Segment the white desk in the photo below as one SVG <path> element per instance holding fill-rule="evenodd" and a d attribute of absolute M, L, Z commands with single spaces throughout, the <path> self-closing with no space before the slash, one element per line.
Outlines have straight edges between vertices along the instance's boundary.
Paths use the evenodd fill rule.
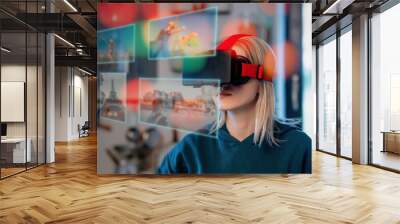
<path fill-rule="evenodd" d="M 20 163 L 31 162 L 31 145 L 32 143 L 30 138 L 27 138 L 27 142 L 26 153 L 25 155 L 25 138 L 4 138 L 6 139 L 1 139 L 1 141 L 2 147 L 7 146 L 5 147 L 13 146 L 12 151 L 13 158 L 12 162 L 15 163 Z"/>

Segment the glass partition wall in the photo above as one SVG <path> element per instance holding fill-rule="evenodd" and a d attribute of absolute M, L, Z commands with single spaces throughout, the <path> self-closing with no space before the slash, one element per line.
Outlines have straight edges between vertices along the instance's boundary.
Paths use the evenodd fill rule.
<path fill-rule="evenodd" d="M 45 63 L 45 35 L 34 28 L 20 21 L 17 17 L 24 14 L 17 14 L 14 18 L 13 14 L 9 14 L 1 8 L 3 3 L 0 3 L 0 45 L 1 49 L 0 64 L 0 88 L 1 92 L 0 103 L 1 138 L 0 151 L 0 178 L 2 179 L 45 163 L 45 71 L 44 67 Z M 22 1 L 17 1 L 19 10 L 30 13 L 38 12 L 39 8 L 39 1 L 32 2 Z"/>
<path fill-rule="evenodd" d="M 399 42 L 400 36 L 400 32 L 396 28 L 400 19 L 400 3 L 385 11 L 373 15 L 371 19 L 371 71 L 370 86 L 371 90 L 370 101 L 370 138 L 371 142 L 370 149 L 370 164 L 395 171 L 400 172 L 400 101 L 399 97 L 400 93 L 400 65 L 398 57 L 400 50 L 400 46 Z"/>
<path fill-rule="evenodd" d="M 318 91 L 319 89 L 318 98 L 318 108 L 319 106 L 318 115 L 318 149 L 334 154 L 336 154 L 337 143 L 336 132 L 337 132 L 336 125 L 336 80 L 337 76 L 336 71 L 336 39 L 334 36 L 318 47 Z"/>
<path fill-rule="evenodd" d="M 340 148 L 341 156 L 349 158 L 352 158 L 352 37 L 351 26 L 343 31 L 340 37 L 340 51 L 339 55 L 340 73 L 340 109 L 339 107 L 340 115 Z"/>
<path fill-rule="evenodd" d="M 317 118 L 317 150 L 349 159 L 352 157 L 352 150 L 351 146 L 352 138 L 352 68 L 352 39 L 351 24 L 332 36 L 321 42 L 317 47 L 317 58 L 316 62 L 317 80 L 317 105 L 318 109 Z"/>

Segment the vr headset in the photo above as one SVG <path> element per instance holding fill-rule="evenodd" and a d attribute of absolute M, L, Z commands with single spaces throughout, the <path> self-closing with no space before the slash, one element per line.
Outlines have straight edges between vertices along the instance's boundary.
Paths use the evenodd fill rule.
<path fill-rule="evenodd" d="M 237 34 L 226 38 L 217 48 L 215 57 L 192 57 L 184 58 L 182 63 L 183 79 L 183 85 L 197 86 L 208 85 L 215 85 L 215 80 L 219 80 L 220 85 L 240 85 L 245 84 L 248 80 L 252 78 L 260 80 L 272 81 L 272 77 L 269 77 L 265 74 L 263 65 L 251 64 L 249 59 L 245 57 L 237 55 L 235 51 L 231 49 L 232 47 L 240 38 L 255 35 Z"/>

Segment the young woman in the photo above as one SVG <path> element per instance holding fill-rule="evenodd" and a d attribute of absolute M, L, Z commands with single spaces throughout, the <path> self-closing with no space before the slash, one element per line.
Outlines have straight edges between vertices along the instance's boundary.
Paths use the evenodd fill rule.
<path fill-rule="evenodd" d="M 180 173 L 193 174 L 216 173 L 311 173 L 311 140 L 307 135 L 293 126 L 277 121 L 274 117 L 275 109 L 273 83 L 269 81 L 250 79 L 244 84 L 238 85 L 223 85 L 218 99 L 222 116 L 216 131 L 216 139 L 193 134 L 186 135 L 165 157 L 158 170 L 159 174 L 169 174 Z M 238 39 L 232 47 L 238 56 L 246 57 L 251 64 L 263 65 L 266 53 L 272 50 L 266 42 L 254 36 L 249 36 Z"/>

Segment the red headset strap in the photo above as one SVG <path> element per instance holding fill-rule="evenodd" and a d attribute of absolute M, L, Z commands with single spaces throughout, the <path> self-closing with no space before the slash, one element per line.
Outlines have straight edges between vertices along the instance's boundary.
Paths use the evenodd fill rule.
<path fill-rule="evenodd" d="M 273 81 L 272 80 L 272 78 L 267 76 L 263 74 L 263 66 L 255 64 L 250 64 L 242 63 L 242 67 L 241 76 L 244 77 L 255 78 L 259 80 Z M 236 54 L 236 52 L 231 50 L 232 47 L 237 41 L 238 40 L 243 37 L 255 36 L 256 35 L 244 34 L 236 34 L 229 37 L 223 41 L 218 45 L 217 50 L 231 52 L 231 56 L 237 55 Z"/>
<path fill-rule="evenodd" d="M 226 51 L 230 50 L 232 47 L 240 38 L 249 36 L 253 36 L 255 35 L 245 34 L 236 34 L 227 38 L 218 45 L 217 50 Z"/>
<path fill-rule="evenodd" d="M 254 78 L 260 80 L 272 81 L 272 77 L 268 77 L 268 76 L 264 74 L 263 67 L 263 66 L 255 64 L 248 64 L 242 63 L 241 68 L 241 76 L 244 77 Z"/>

